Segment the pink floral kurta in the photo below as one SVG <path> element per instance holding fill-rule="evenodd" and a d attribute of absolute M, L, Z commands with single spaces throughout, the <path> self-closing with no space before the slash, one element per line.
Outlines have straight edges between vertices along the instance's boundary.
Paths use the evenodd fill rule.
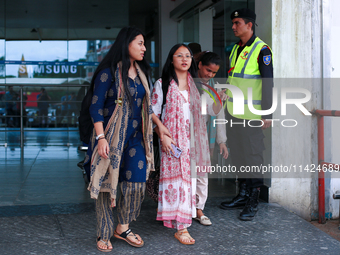
<path fill-rule="evenodd" d="M 168 129 L 177 145 L 182 151 L 182 156 L 178 159 L 171 155 L 170 156 L 165 153 L 161 153 L 161 166 L 159 186 L 158 208 L 157 219 L 163 221 L 166 227 L 180 229 L 186 228 L 190 226 L 192 222 L 192 218 L 196 216 L 196 207 L 195 203 L 196 197 L 196 178 L 191 178 L 190 155 L 190 134 L 193 128 L 190 124 L 190 94 L 188 90 L 179 92 L 181 96 L 178 99 L 179 104 L 174 107 L 172 112 L 166 116 L 166 104 L 163 108 L 162 121 Z M 160 79 L 155 83 L 152 95 L 152 105 L 153 111 L 159 118 L 161 114 L 163 98 L 162 84 Z M 170 122 L 175 124 L 168 126 L 166 125 L 169 121 L 164 121 L 171 116 Z M 208 108 L 208 112 L 213 111 L 212 106 Z M 182 136 L 176 134 L 186 134 Z"/>

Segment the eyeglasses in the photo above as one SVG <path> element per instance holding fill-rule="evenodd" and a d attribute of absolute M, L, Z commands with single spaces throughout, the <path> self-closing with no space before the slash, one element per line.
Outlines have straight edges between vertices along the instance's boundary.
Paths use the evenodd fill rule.
<path fill-rule="evenodd" d="M 188 54 L 186 55 L 179 54 L 177 55 L 172 55 L 175 57 L 181 58 L 184 59 L 182 58 L 188 59 L 192 58 L 192 56 Z"/>

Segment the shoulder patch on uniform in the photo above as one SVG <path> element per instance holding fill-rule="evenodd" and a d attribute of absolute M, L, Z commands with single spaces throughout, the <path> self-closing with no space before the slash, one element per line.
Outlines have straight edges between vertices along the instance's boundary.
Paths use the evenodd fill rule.
<path fill-rule="evenodd" d="M 265 55 L 267 56 L 263 56 L 263 61 L 265 65 L 269 65 L 271 62 L 271 55 Z"/>
<path fill-rule="evenodd" d="M 271 51 L 271 49 L 268 45 L 264 45 L 261 49 L 261 51 L 267 49 L 270 51 Z"/>

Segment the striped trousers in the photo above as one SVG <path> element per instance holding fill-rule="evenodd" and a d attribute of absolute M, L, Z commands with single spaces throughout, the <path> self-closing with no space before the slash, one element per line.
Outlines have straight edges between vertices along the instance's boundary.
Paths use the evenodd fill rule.
<path fill-rule="evenodd" d="M 139 216 L 141 205 L 144 199 L 145 193 L 145 183 L 137 182 L 128 182 L 124 181 L 119 183 L 121 194 L 117 202 L 117 206 L 118 224 L 128 224 L 134 220 Z M 104 240 L 108 240 L 113 236 L 114 228 L 114 221 L 112 209 L 111 204 L 111 200 L 110 196 L 108 192 L 100 192 L 95 202 L 96 207 L 97 229 L 97 236 L 102 238 Z"/>

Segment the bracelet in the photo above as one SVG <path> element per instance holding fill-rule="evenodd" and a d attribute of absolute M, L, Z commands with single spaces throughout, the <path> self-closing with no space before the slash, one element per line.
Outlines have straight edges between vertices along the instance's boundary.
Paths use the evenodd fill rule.
<path fill-rule="evenodd" d="M 97 138 L 98 141 L 103 139 L 107 139 L 104 137 L 105 136 L 101 137 L 98 139 Z"/>
<path fill-rule="evenodd" d="M 96 139 L 97 141 L 100 137 L 104 136 L 104 133 L 99 134 L 97 137 L 96 135 Z"/>

